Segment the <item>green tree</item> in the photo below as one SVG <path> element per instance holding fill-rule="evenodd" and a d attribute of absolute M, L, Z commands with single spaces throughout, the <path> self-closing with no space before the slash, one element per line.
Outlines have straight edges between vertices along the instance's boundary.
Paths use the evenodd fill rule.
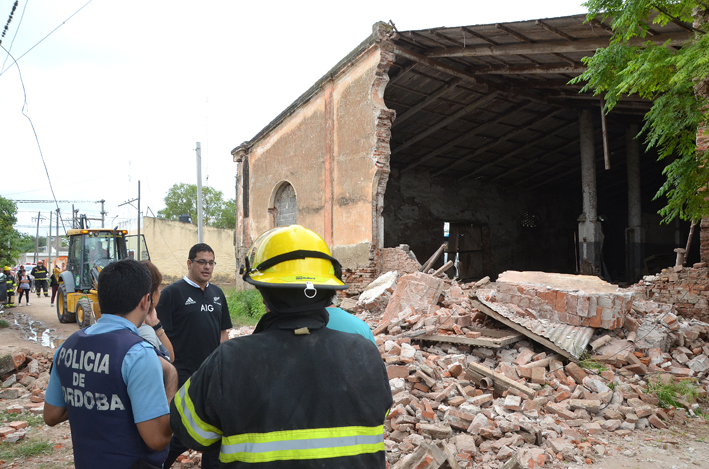
<path fill-rule="evenodd" d="M 0 267 L 15 265 L 18 259 L 19 259 L 22 235 L 14 227 L 17 221 L 16 215 L 17 211 L 16 204 L 11 200 L 0 196 Z"/>
<path fill-rule="evenodd" d="M 158 218 L 170 220 L 179 220 L 179 216 L 186 213 L 190 215 L 193 222 L 197 223 L 197 184 L 180 183 L 172 185 L 164 199 L 165 207 L 157 212 Z M 233 229 L 235 225 L 235 199 L 224 201 L 222 192 L 210 187 L 202 187 L 203 201 L 203 221 L 205 225 L 210 226 Z M 230 219 L 229 214 L 233 206 L 233 212 Z"/>
<path fill-rule="evenodd" d="M 709 178 L 708 151 L 698 151 L 696 139 L 698 127 L 709 123 L 709 106 L 706 99 L 698 91 L 709 86 L 709 38 L 706 19 L 709 2 L 701 0 L 590 0 L 583 4 L 589 9 L 588 21 L 598 16 L 609 18 L 613 33 L 609 47 L 597 50 L 594 56 L 583 58 L 588 69 L 571 83 L 587 82 L 582 91 L 593 90 L 595 94 L 602 94 L 606 102 L 605 111 L 610 112 L 617 103 L 625 97 L 634 95 L 653 100 L 652 108 L 645 116 L 645 123 L 641 131 L 648 148 L 656 147 L 660 158 L 669 160 L 664 170 L 666 180 L 654 198 L 666 197 L 667 205 L 659 211 L 666 223 L 678 216 L 682 219 L 697 221 L 709 213 L 706 189 Z M 631 44 L 631 39 L 647 37 L 649 24 L 665 25 L 670 22 L 680 23 L 693 30 L 692 37 L 678 50 L 666 44 L 655 45 L 648 41 L 639 46 Z M 695 19 L 703 17 L 698 27 L 691 26 Z"/>

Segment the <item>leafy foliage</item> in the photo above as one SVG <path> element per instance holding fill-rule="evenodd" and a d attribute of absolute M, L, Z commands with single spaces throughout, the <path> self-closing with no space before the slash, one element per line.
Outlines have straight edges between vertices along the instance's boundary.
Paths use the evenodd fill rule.
<path fill-rule="evenodd" d="M 16 263 L 21 252 L 21 242 L 22 236 L 13 226 L 18 222 L 16 217 L 17 211 L 16 204 L 11 200 L 0 196 L 0 268 L 6 266 L 10 266 Z"/>
<path fill-rule="evenodd" d="M 699 387 L 693 382 L 689 380 L 673 381 L 664 385 L 658 375 L 656 380 L 651 380 L 647 389 L 648 393 L 655 394 L 660 402 L 660 406 L 664 408 L 672 407 L 682 407 L 685 405 L 681 402 L 688 398 L 695 399 L 699 396 Z"/>
<path fill-rule="evenodd" d="M 232 290 L 227 292 L 227 302 L 232 320 L 239 323 L 244 322 L 243 319 L 257 320 L 261 318 L 266 311 L 261 294 L 255 289 L 240 291 Z M 245 321 L 248 323 L 253 321 Z"/>
<path fill-rule="evenodd" d="M 234 199 L 224 200 L 222 192 L 210 187 L 202 187 L 203 205 L 203 221 L 205 225 L 221 228 L 235 229 L 236 205 Z M 177 221 L 180 215 L 187 213 L 191 216 L 193 222 L 197 223 L 197 184 L 178 183 L 171 187 L 164 199 L 166 207 L 157 213 L 158 218 Z"/>
<path fill-rule="evenodd" d="M 611 19 L 611 26 L 614 32 L 609 47 L 598 49 L 594 55 L 583 59 L 588 68 L 571 83 L 587 82 L 582 91 L 593 90 L 595 94 L 602 94 L 606 102 L 605 112 L 610 112 L 620 100 L 633 94 L 655 101 L 645 117 L 645 124 L 641 131 L 648 148 L 656 147 L 661 159 L 670 157 L 664 172 L 666 179 L 654 198 L 667 197 L 667 205 L 659 211 L 666 223 L 678 216 L 683 219 L 698 221 L 709 212 L 709 202 L 705 191 L 709 175 L 709 151 L 698 152 L 696 143 L 697 129 L 709 121 L 709 102 L 697 93 L 697 87 L 709 86 L 709 37 L 706 33 L 709 24 L 705 23 L 694 29 L 693 37 L 678 50 L 670 47 L 669 43 L 657 45 L 647 41 L 638 46 L 638 40 L 646 37 L 650 24 L 664 25 L 672 21 L 692 26 L 694 10 L 706 13 L 707 3 L 701 0 L 589 0 L 584 5 L 589 9 L 588 20 L 600 16 Z"/>

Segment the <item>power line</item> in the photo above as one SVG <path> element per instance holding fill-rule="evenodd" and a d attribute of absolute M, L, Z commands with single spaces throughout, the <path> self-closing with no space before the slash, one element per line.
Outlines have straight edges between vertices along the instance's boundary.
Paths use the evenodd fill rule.
<path fill-rule="evenodd" d="M 17 59 L 11 56 L 15 63 L 23 57 L 52 34 L 80 11 L 94 0 L 90 0 L 80 8 L 63 22 L 44 37 L 24 53 Z M 5 69 L 0 72 L 1 77 L 12 65 Z M 9 55 L 10 53 L 6 48 L 5 50 Z M 19 72 L 19 66 L 18 69 Z"/>
<path fill-rule="evenodd" d="M 21 27 L 25 12 L 29 0 L 26 0 L 25 2 L 19 22 L 14 34 L 10 45 L 9 50 L 12 50 L 12 48 L 14 44 L 15 39 Z M 0 70 L 4 70 L 7 59 L 7 55 L 3 61 L 2 67 L 0 67 Z"/>
<path fill-rule="evenodd" d="M 18 68 L 18 75 L 22 86 L 24 99 L 23 108 L 22 106 L 21 113 L 29 120 L 37 144 L 40 155 L 48 180 L 49 185 L 57 211 L 57 215 L 61 218 L 59 206 L 55 195 L 49 174 L 38 137 L 32 121 L 30 117 L 25 112 L 27 105 L 27 98 L 26 91 L 21 71 L 16 59 L 11 54 L 4 46 L 0 45 L 0 47 L 8 53 L 13 60 L 13 64 Z M 66 228 L 65 233 L 66 235 Z"/>

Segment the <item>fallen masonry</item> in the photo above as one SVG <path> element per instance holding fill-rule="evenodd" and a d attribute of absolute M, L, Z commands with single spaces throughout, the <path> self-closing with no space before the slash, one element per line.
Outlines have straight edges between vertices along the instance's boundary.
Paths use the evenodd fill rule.
<path fill-rule="evenodd" d="M 611 440 L 639 430 L 685 424 L 700 425 L 706 421 L 696 417 L 702 410 L 697 402 L 677 398 L 678 407 L 663 408 L 649 387 L 688 379 L 697 385 L 700 399 L 706 399 L 709 382 L 709 324 L 678 317 L 669 305 L 652 302 L 635 287 L 621 290 L 596 278 L 525 272 L 503 273 L 500 281 L 465 284 L 419 272 L 400 276 L 380 297 L 369 294 L 366 301 L 377 306 L 371 311 L 353 299 L 346 304 L 371 326 L 390 378 L 394 404 L 385 424 L 387 459 L 392 469 L 480 468 L 493 469 L 567 467 L 568 463 L 585 464 L 603 459 Z M 484 291 L 486 303 L 512 312 L 515 331 L 486 313 L 490 308 L 478 308 Z M 493 339 L 525 333 L 515 340 L 505 344 Z M 573 355 L 574 346 L 580 346 L 583 354 Z M 486 346 L 474 341 L 487 338 Z"/>
<path fill-rule="evenodd" d="M 496 302 L 498 285 L 487 280 L 466 284 L 420 272 L 402 275 L 390 274 L 366 300 L 373 310 L 352 298 L 348 303 L 372 328 L 389 375 L 394 404 L 384 426 L 387 457 L 391 469 L 481 468 L 500 469 L 567 467 L 569 463 L 582 464 L 601 460 L 611 449 L 611 442 L 638 430 L 680 425 L 702 426 L 706 420 L 694 417 L 707 409 L 697 403 L 706 402 L 709 371 L 709 324 L 697 320 L 694 313 L 689 320 L 670 304 L 651 301 L 659 281 L 665 294 L 671 289 L 672 268 L 629 289 L 616 292 L 603 286 L 593 294 L 574 284 L 557 285 L 535 282 L 522 288 L 531 297 L 530 288 L 556 305 L 559 294 L 572 292 L 577 298 L 609 294 L 620 302 L 621 326 L 615 319 L 603 327 L 565 325 L 556 327 L 529 303 L 499 303 L 522 318 L 514 331 L 475 306 L 482 291 L 494 291 Z M 5 412 L 41 414 L 52 354 L 23 352 L 0 356 L 0 406 Z M 649 387 L 668 384 L 689 379 L 697 385 L 699 401 L 676 396 L 676 407 L 664 408 Z M 549 343 L 561 349 L 579 341 L 581 327 L 592 327 L 592 336 L 583 339 L 592 359 L 576 362 L 544 344 Z M 18 425 L 0 427 L 0 442 L 18 441 L 26 435 L 21 416 Z M 181 457 L 182 468 L 199 465 L 199 454 L 189 451 Z M 685 274 L 709 284 L 707 268 Z M 230 337 L 249 335 L 253 328 L 231 329 Z M 566 331 L 567 336 L 544 335 L 548 329 Z"/>

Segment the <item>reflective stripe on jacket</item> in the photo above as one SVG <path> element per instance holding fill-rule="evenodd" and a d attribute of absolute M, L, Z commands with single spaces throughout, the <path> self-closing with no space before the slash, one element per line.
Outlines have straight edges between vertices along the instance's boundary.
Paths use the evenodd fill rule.
<path fill-rule="evenodd" d="M 391 392 L 385 367 L 377 348 L 369 341 L 358 335 L 331 330 L 323 327 L 302 336 L 276 326 L 262 332 L 228 341 L 219 347 L 177 393 L 171 407 L 171 425 L 176 435 L 186 446 L 201 451 L 220 451 L 220 460 L 227 468 L 385 468 L 383 424 L 392 402 Z"/>

